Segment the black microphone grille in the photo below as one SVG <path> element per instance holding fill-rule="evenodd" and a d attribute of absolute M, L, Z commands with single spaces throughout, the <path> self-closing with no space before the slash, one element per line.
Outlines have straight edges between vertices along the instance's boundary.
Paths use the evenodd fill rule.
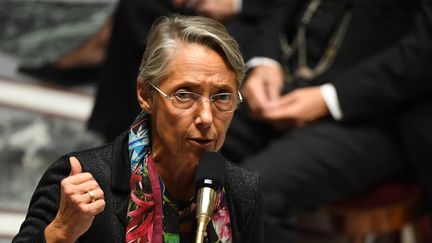
<path fill-rule="evenodd" d="M 200 159 L 195 179 L 195 184 L 197 188 L 201 187 L 205 185 L 209 186 L 215 189 L 219 189 L 223 186 L 224 182 L 224 178 L 226 170 L 225 158 L 216 152 L 206 152 Z"/>

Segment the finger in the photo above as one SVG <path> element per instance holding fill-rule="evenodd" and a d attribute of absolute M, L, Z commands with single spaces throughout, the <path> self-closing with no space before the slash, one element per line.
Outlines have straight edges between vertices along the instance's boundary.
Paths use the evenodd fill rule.
<path fill-rule="evenodd" d="M 295 97 L 291 96 L 288 94 L 277 100 L 270 102 L 266 109 L 263 113 L 263 118 L 267 119 L 271 121 L 284 120 L 288 120 L 292 119 L 294 115 L 295 101 Z"/>
<path fill-rule="evenodd" d="M 84 215 L 90 216 L 94 216 L 98 214 L 104 210 L 106 204 L 105 200 L 98 200 L 91 203 L 82 203 L 78 205 L 77 205 L 76 209 L 75 214 L 80 214 L 80 218 L 82 219 L 86 216 Z"/>
<path fill-rule="evenodd" d="M 296 120 L 297 116 L 297 114 L 295 108 L 289 107 L 285 107 L 282 109 L 273 109 L 266 111 L 263 115 L 263 117 L 269 120 L 274 121 L 294 120 Z"/>
<path fill-rule="evenodd" d="M 86 191 L 90 191 L 100 189 L 100 187 L 96 180 L 92 179 L 79 184 L 78 186 L 77 184 L 77 189 L 81 194 L 88 192 Z"/>
<path fill-rule="evenodd" d="M 72 156 L 72 157 L 69 158 L 71 169 L 70 175 L 73 176 L 71 175 L 75 175 L 81 173 L 82 173 L 82 168 L 80 163 L 77 158 Z"/>
<path fill-rule="evenodd" d="M 200 0 L 199 2 L 198 0 L 195 6 L 195 10 L 196 10 L 198 14 L 202 15 L 206 15 L 210 12 L 209 9 L 211 9 L 211 5 L 208 4 L 210 4 L 209 1 L 205 0 Z"/>
<path fill-rule="evenodd" d="M 87 174 L 88 175 L 92 178 L 93 178 L 89 173 L 85 173 L 85 174 L 81 174 L 73 176 L 68 177 L 61 181 L 60 185 L 61 189 L 62 197 L 63 195 L 67 198 L 74 198 L 78 197 L 77 202 L 81 202 L 81 200 L 79 200 L 79 197 L 84 194 L 89 190 L 94 190 L 99 188 L 99 186 L 94 184 L 96 183 L 95 182 L 90 182 L 95 180 L 94 179 L 88 180 L 88 178 L 83 179 L 86 181 L 82 182 L 81 182 L 79 177 L 83 177 Z M 85 182 L 90 181 L 89 186 L 82 186 Z"/>
<path fill-rule="evenodd" d="M 104 200 L 104 193 L 102 189 L 101 188 L 97 188 L 99 189 L 92 190 L 95 200 L 95 201 L 100 200 Z"/>
<path fill-rule="evenodd" d="M 86 213 L 88 213 L 95 216 L 100 213 L 103 212 L 106 204 L 105 200 L 98 200 L 94 202 L 86 205 L 85 204 L 86 208 Z"/>
<path fill-rule="evenodd" d="M 282 68 L 278 65 L 270 65 L 268 66 L 263 66 L 260 68 L 258 73 L 262 76 L 265 82 L 267 95 L 269 100 L 273 100 L 280 97 L 281 92 L 284 85 L 284 74 Z"/>
<path fill-rule="evenodd" d="M 96 201 L 100 200 L 104 200 L 104 193 L 102 189 L 98 188 L 99 189 L 90 190 L 86 191 L 77 198 L 81 203 L 90 204 L 88 203 L 93 203 Z"/>
<path fill-rule="evenodd" d="M 104 200 L 104 194 L 102 190 L 100 189 L 94 189 L 96 190 L 91 190 L 84 192 L 80 194 L 75 194 L 69 195 L 65 194 L 64 200 L 69 203 L 68 204 L 68 208 L 77 207 L 82 211 L 86 209 L 85 205 L 93 203 L 99 200 Z"/>
<path fill-rule="evenodd" d="M 71 184 L 74 185 L 79 185 L 88 181 L 90 181 L 94 180 L 94 178 L 91 173 L 87 172 L 83 172 L 85 173 L 81 173 L 67 177 L 62 181 L 62 184 L 67 185 Z"/>
<path fill-rule="evenodd" d="M 269 100 L 275 100 L 280 98 L 281 96 L 284 81 L 282 75 L 278 75 L 272 74 L 274 75 L 269 75 L 269 79 L 266 81 L 265 86 L 266 92 Z"/>
<path fill-rule="evenodd" d="M 261 112 L 261 110 L 263 110 L 265 106 L 268 102 L 268 96 L 266 92 L 264 84 L 259 78 L 254 77 L 250 77 L 250 78 L 246 83 L 246 84 L 242 90 L 242 92 L 244 95 L 245 100 L 247 100 L 249 107 L 252 112 Z"/>
<path fill-rule="evenodd" d="M 268 82 L 266 85 L 266 90 L 268 97 L 269 100 L 275 100 L 279 98 L 280 98 L 282 90 L 282 86 L 277 84 L 282 81 L 278 80 L 280 81 Z"/>
<path fill-rule="evenodd" d="M 228 10 L 230 6 L 228 4 L 230 4 L 223 1 L 207 0 L 202 0 L 198 2 L 197 1 L 196 8 L 197 10 L 204 11 L 209 14 L 217 15 L 223 13 L 224 9 L 226 11 Z"/>

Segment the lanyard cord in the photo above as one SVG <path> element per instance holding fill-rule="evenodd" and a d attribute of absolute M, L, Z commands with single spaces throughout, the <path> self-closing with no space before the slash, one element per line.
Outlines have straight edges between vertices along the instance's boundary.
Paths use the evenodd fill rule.
<path fill-rule="evenodd" d="M 346 33 L 352 14 L 351 9 L 347 9 L 344 14 L 342 19 L 336 29 L 333 33 L 330 39 L 326 49 L 317 64 L 312 68 L 309 67 L 307 61 L 306 34 L 306 29 L 319 6 L 322 0 L 312 0 L 309 4 L 304 14 L 303 15 L 295 37 L 291 45 L 289 43 L 285 35 L 280 35 L 280 41 L 283 54 L 284 66 L 285 67 L 288 81 L 297 78 L 305 80 L 312 80 L 326 71 L 332 65 Z M 298 50 L 298 67 L 292 75 L 289 69 L 288 61 L 294 54 Z"/>

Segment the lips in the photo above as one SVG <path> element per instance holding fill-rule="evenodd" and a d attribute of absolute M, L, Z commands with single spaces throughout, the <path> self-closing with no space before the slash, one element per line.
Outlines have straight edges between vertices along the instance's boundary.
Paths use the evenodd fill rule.
<path fill-rule="evenodd" d="M 213 139 L 201 138 L 191 138 L 190 140 L 194 142 L 196 144 L 202 146 L 207 146 L 211 144 L 214 140 Z"/>

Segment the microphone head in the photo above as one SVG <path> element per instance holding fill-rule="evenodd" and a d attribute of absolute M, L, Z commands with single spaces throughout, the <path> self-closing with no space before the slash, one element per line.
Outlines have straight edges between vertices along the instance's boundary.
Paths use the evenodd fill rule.
<path fill-rule="evenodd" d="M 226 172 L 225 158 L 216 152 L 206 152 L 200 159 L 195 179 L 195 187 L 200 188 L 206 186 L 210 187 L 216 190 L 221 189 L 224 183 L 225 170 Z"/>

